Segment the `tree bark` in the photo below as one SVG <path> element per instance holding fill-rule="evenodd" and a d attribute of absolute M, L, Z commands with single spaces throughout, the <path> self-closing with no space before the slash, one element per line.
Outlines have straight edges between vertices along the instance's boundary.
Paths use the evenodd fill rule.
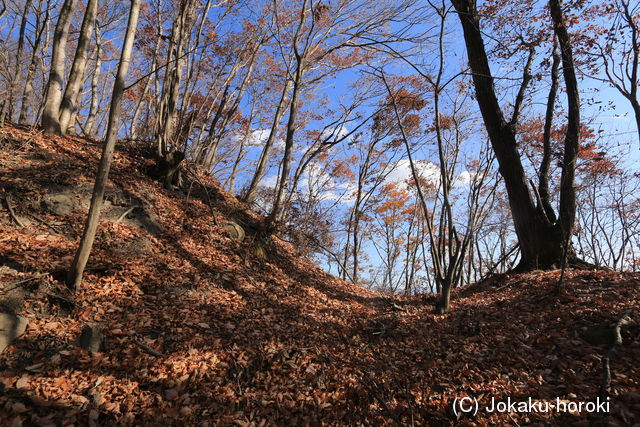
<path fill-rule="evenodd" d="M 279 221 L 285 192 L 287 191 L 289 180 L 289 176 L 293 154 L 295 130 L 298 108 L 298 98 L 301 90 L 302 78 L 305 70 L 301 69 L 302 65 L 299 63 L 295 78 L 287 126 L 285 142 L 285 150 L 282 165 L 282 169 L 280 179 L 277 187 L 271 214 L 271 221 Z"/>
<path fill-rule="evenodd" d="M 34 75 L 37 67 L 37 63 L 42 42 L 42 37 L 44 32 L 47 27 L 49 18 L 49 5 L 45 5 L 44 17 L 41 21 L 41 15 L 43 11 L 43 1 L 40 0 L 36 17 L 35 31 L 36 35 L 32 48 L 31 60 L 28 67 L 22 96 L 20 112 L 17 123 L 24 124 L 27 118 L 30 96 L 33 91 L 33 85 Z"/>
<path fill-rule="evenodd" d="M 246 203 L 252 203 L 256 197 L 259 184 L 263 177 L 266 170 L 270 154 L 278 132 L 278 127 L 283 116 L 288 102 L 288 93 L 290 89 L 292 81 L 287 77 L 280 100 L 275 113 L 269 135 L 261 153 L 254 175 L 243 199 Z"/>
<path fill-rule="evenodd" d="M 229 123 L 236 113 L 243 98 L 254 69 L 255 61 L 256 56 L 262 43 L 258 43 L 252 52 L 247 66 L 247 70 L 241 84 L 229 95 L 226 87 L 225 92 L 217 113 L 216 118 L 212 123 L 209 133 L 209 148 L 204 163 L 205 167 L 210 170 L 215 166 L 218 147 L 220 142 Z M 224 112 L 224 108 L 233 95 L 234 99 L 232 105 Z M 216 130 L 216 124 L 221 117 L 222 120 Z"/>
<path fill-rule="evenodd" d="M 76 290 L 81 284 L 83 273 L 89 257 L 99 222 L 100 212 L 103 202 L 104 194 L 112 161 L 118 130 L 121 111 L 121 103 L 123 96 L 126 76 L 131 59 L 131 54 L 138 20 L 140 5 L 140 0 L 131 0 L 130 13 L 116 78 L 114 83 L 105 142 L 103 151 L 94 187 L 89 211 L 82 238 L 79 245 L 72 265 L 69 271 L 67 282 L 71 290 Z"/>
<path fill-rule="evenodd" d="M 131 131 L 131 139 L 136 141 L 137 137 L 137 125 L 138 119 L 141 109 L 143 103 L 147 97 L 150 85 L 151 85 L 151 75 L 146 80 L 141 94 L 139 99 L 134 110 L 132 118 L 130 127 Z M 153 56 L 151 65 L 150 66 L 150 70 L 152 71 L 156 69 L 159 55 L 162 34 L 158 32 L 155 43 Z"/>
<path fill-rule="evenodd" d="M 90 108 L 84 128 L 85 137 L 94 137 L 94 129 L 99 107 L 99 96 L 98 89 L 101 73 L 102 57 L 102 52 L 101 35 L 99 27 L 96 25 L 94 32 L 95 32 L 96 46 L 96 54 L 95 67 L 91 83 L 91 99 Z"/>
<path fill-rule="evenodd" d="M 557 226 L 565 245 L 569 244 L 575 224 L 576 208 L 575 173 L 579 145 L 580 127 L 580 99 L 570 39 L 563 17 L 561 0 L 550 0 L 549 4 L 552 18 L 561 53 L 568 108 L 568 120 L 564 146 L 563 164 L 560 189 L 559 220 Z"/>
<path fill-rule="evenodd" d="M 68 80 L 61 103 L 59 120 L 60 124 L 60 133 L 66 134 L 69 127 L 73 125 L 73 119 L 78 108 L 77 101 L 83 83 L 87 60 L 87 54 L 89 46 L 93 33 L 93 28 L 96 19 L 98 6 L 98 0 L 88 0 L 82 24 L 75 54 Z"/>
<path fill-rule="evenodd" d="M 165 76 L 162 92 L 161 101 L 158 110 L 158 120 L 157 137 L 158 141 L 157 154 L 159 159 L 166 155 L 171 151 L 170 147 L 173 141 L 177 115 L 177 105 L 184 61 L 184 51 L 187 40 L 191 32 L 193 18 L 192 17 L 195 10 L 195 2 L 192 0 L 182 0 L 180 3 L 179 15 L 174 22 L 169 46 L 168 65 Z"/>
<path fill-rule="evenodd" d="M 25 31 L 32 3 L 32 0 L 27 0 L 25 4 L 19 32 L 18 44 L 16 54 L 16 67 L 15 67 L 13 80 L 9 88 L 9 116 L 10 120 L 13 120 L 14 104 L 14 93 L 16 90 L 21 74 L 20 72 L 22 68 L 22 56 L 24 48 Z"/>
<path fill-rule="evenodd" d="M 572 92 L 569 119 L 569 130 L 565 144 L 565 160 L 563 168 L 560 215 L 561 219 L 555 224 L 550 223 L 542 212 L 538 209 L 528 188 L 526 176 L 517 147 L 515 128 L 506 121 L 498 100 L 481 31 L 475 0 L 452 0 L 462 25 L 469 63 L 472 72 L 476 96 L 486 128 L 499 164 L 499 170 L 504 180 L 508 195 L 511 212 L 521 252 L 521 261 L 517 269 L 523 270 L 558 267 L 564 255 L 564 243 L 571 234 L 575 217 L 575 193 L 573 189 L 575 170 L 575 153 L 577 153 L 577 140 L 573 133 L 580 125 L 574 121 L 579 117 L 577 99 L 577 86 L 568 74 L 574 73 L 569 41 L 565 29 L 560 42 L 568 91 Z M 561 37 L 556 22 L 556 33 Z"/>
<path fill-rule="evenodd" d="M 65 0 L 62 6 L 54 34 L 50 71 L 48 82 L 46 88 L 45 100 L 41 124 L 46 133 L 61 133 L 59 117 L 60 104 L 62 99 L 62 87 L 64 83 L 66 47 L 72 15 L 76 5 L 76 0 Z"/>
<path fill-rule="evenodd" d="M 555 105 L 559 80 L 559 69 L 561 60 L 560 55 L 557 49 L 557 42 L 554 38 L 554 47 L 551 74 L 551 85 L 548 96 L 545 117 L 543 136 L 543 157 L 540 166 L 538 192 L 540 199 L 541 208 L 550 221 L 555 223 L 556 219 L 551 203 L 549 192 L 549 171 L 551 159 L 551 135 L 555 110 Z"/>

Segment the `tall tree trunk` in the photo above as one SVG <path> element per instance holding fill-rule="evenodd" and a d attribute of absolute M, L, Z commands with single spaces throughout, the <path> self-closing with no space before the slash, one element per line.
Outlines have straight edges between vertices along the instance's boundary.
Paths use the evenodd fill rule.
<path fill-rule="evenodd" d="M 74 10 L 76 5 L 76 0 L 65 0 L 62 6 L 54 34 L 50 71 L 48 82 L 46 88 L 46 92 L 41 125 L 46 133 L 61 133 L 59 118 L 60 103 L 62 99 L 62 88 L 64 80 L 65 68 L 66 45 L 69 32 L 69 28 Z"/>
<path fill-rule="evenodd" d="M 93 192 L 89 212 L 85 226 L 84 232 L 68 275 L 68 285 L 75 291 L 81 283 L 83 273 L 89 257 L 99 222 L 100 212 L 103 202 L 104 193 L 113 156 L 118 130 L 121 111 L 121 103 L 123 96 L 127 71 L 130 63 L 132 50 L 140 8 L 140 0 L 131 0 L 130 13 L 116 78 L 114 83 L 105 142 Z"/>
<path fill-rule="evenodd" d="M 205 167 L 210 171 L 215 165 L 217 152 L 219 144 L 230 121 L 236 113 L 243 98 L 248 84 L 251 79 L 255 63 L 255 59 L 261 45 L 259 42 L 250 56 L 246 73 L 239 87 L 234 90 L 231 95 L 227 95 L 228 91 L 226 87 L 224 95 L 209 132 L 209 137 L 211 141 L 204 163 Z M 233 103 L 225 112 L 224 109 L 228 100 L 234 97 Z M 216 124 L 221 116 L 222 120 L 216 129 Z"/>
<path fill-rule="evenodd" d="M 255 98 L 251 105 L 249 116 L 246 126 L 246 132 L 241 141 L 240 144 L 237 156 L 232 167 L 232 170 L 226 182 L 224 187 L 227 187 L 229 192 L 233 194 L 235 190 L 235 183 L 237 175 L 240 170 L 240 162 L 244 159 L 245 153 L 245 146 L 252 134 L 252 127 L 255 115 L 255 110 L 257 102 Z"/>
<path fill-rule="evenodd" d="M 256 169 L 246 193 L 243 198 L 244 202 L 251 203 L 256 199 L 258 187 L 266 171 L 266 170 L 273 145 L 277 136 L 279 126 L 285 111 L 288 100 L 288 95 L 292 81 L 287 78 L 283 90 L 282 94 L 275 113 L 269 135 L 261 153 Z"/>
<path fill-rule="evenodd" d="M 48 24 L 49 18 L 49 5 L 43 5 L 44 2 L 40 0 L 36 14 L 36 21 L 35 28 L 36 36 L 32 48 L 32 53 L 30 63 L 28 67 L 22 96 L 20 112 L 18 119 L 18 123 L 23 124 L 26 122 L 28 112 L 30 95 L 33 91 L 33 82 L 40 50 L 41 50 L 42 38 L 44 31 Z M 43 11 L 43 6 L 45 9 L 44 13 L 45 13 L 44 19 L 41 20 L 41 15 Z"/>
<path fill-rule="evenodd" d="M 640 141 L 640 101 L 639 103 L 637 99 L 635 99 L 631 101 L 631 102 L 634 113 L 637 129 L 639 143 Z"/>
<path fill-rule="evenodd" d="M 543 136 L 543 157 L 540 163 L 538 192 L 540 199 L 540 206 L 551 223 L 556 221 L 555 213 L 553 210 L 549 193 L 549 170 L 552 157 L 551 137 L 554 114 L 555 114 L 555 105 L 559 80 L 559 70 L 561 59 L 558 51 L 556 39 L 554 37 L 554 45 L 551 75 L 551 84 L 548 96 L 545 117 Z"/>
<path fill-rule="evenodd" d="M 182 0 L 180 3 L 179 15 L 174 22 L 169 46 L 168 65 L 166 71 L 162 92 L 161 100 L 158 111 L 157 134 L 158 142 L 157 153 L 159 160 L 170 152 L 170 148 L 175 131 L 177 112 L 178 97 L 181 83 L 183 66 L 185 61 L 184 57 L 184 50 L 189 36 L 191 32 L 192 16 L 195 9 L 195 2 L 191 0 Z"/>
<path fill-rule="evenodd" d="M 568 108 L 568 119 L 564 145 L 563 165 L 561 178 L 560 193 L 558 230 L 562 237 L 564 245 L 568 245 L 574 230 L 576 211 L 575 171 L 579 146 L 580 126 L 580 102 L 578 86 L 575 71 L 571 42 L 562 13 L 562 0 L 549 0 L 550 10 L 561 53 Z"/>
<path fill-rule="evenodd" d="M 285 144 L 285 148 L 280 179 L 277 187 L 271 214 L 271 222 L 280 221 L 284 196 L 288 188 L 291 165 L 293 157 L 294 140 L 296 123 L 298 111 L 298 100 L 301 89 L 302 82 L 302 78 L 304 74 L 303 65 L 304 58 L 302 56 L 299 60 L 295 78 L 287 125 Z"/>
<path fill-rule="evenodd" d="M 188 111 L 192 101 L 192 96 L 198 82 L 202 65 L 202 61 L 207 44 L 206 43 L 200 53 L 198 52 L 205 22 L 207 21 L 208 13 L 211 6 L 211 0 L 207 0 L 201 15 L 194 42 L 194 48 L 188 50 L 193 51 L 190 55 L 190 59 L 187 63 L 187 77 L 185 83 L 185 93 L 182 99 L 181 111 L 182 115 L 186 114 Z"/>
<path fill-rule="evenodd" d="M 496 95 L 494 83 L 485 49 L 475 0 L 452 0 L 462 25 L 470 68 L 472 70 L 476 96 L 486 128 L 499 164 L 499 170 L 504 180 L 508 195 L 510 208 L 521 253 L 519 269 L 548 268 L 559 265 L 563 256 L 564 236 L 572 231 L 575 212 L 575 199 L 571 200 L 575 162 L 571 161 L 564 163 L 563 168 L 565 195 L 560 214 L 564 219 L 563 233 L 559 233 L 558 227 L 560 223 L 552 224 L 537 207 L 529 190 L 527 180 L 517 147 L 515 129 L 505 118 Z M 569 148 L 569 160 L 574 159 L 570 142 L 564 146 Z M 570 116 L 569 122 L 575 119 L 575 110 Z M 561 47 L 568 44 L 568 37 L 561 43 Z M 563 47 L 563 63 L 566 55 Z"/>
<path fill-rule="evenodd" d="M 95 27 L 96 53 L 95 51 L 96 56 L 94 72 L 91 83 L 91 100 L 89 113 L 84 128 L 85 137 L 94 137 L 94 129 L 99 107 L 99 90 L 98 88 L 100 80 L 102 60 L 101 58 L 102 54 L 102 46 L 100 29 L 97 24 Z"/>
<path fill-rule="evenodd" d="M 9 94 L 8 98 L 9 102 L 9 107 L 8 111 L 10 120 L 13 120 L 14 104 L 14 94 L 21 76 L 22 62 L 22 56 L 24 48 L 25 31 L 32 3 L 32 0 L 27 0 L 25 3 L 19 33 L 18 44 L 16 54 L 16 65 L 12 82 L 9 88 Z"/>
<path fill-rule="evenodd" d="M 293 85 L 293 90 L 286 131 L 285 144 L 285 150 L 282 165 L 280 179 L 277 186 L 271 213 L 268 221 L 272 224 L 281 220 L 281 213 L 285 193 L 288 188 L 290 170 L 293 157 L 294 140 L 298 110 L 298 100 L 302 87 L 306 66 L 306 58 L 308 53 L 309 41 L 312 32 L 313 26 L 308 31 L 307 39 L 304 44 L 302 50 L 299 49 L 298 42 L 301 36 L 306 19 L 308 10 L 307 5 L 307 0 L 303 0 L 301 7 L 299 22 L 292 40 L 292 47 L 296 63 Z"/>
<path fill-rule="evenodd" d="M 77 101 L 83 83 L 87 60 L 87 54 L 93 33 L 93 28 L 96 18 L 98 6 L 98 0 L 88 0 L 82 24 L 75 54 L 68 80 L 61 103 L 59 120 L 60 126 L 60 132 L 63 134 L 67 133 L 68 128 L 73 125 L 73 120 L 78 108 Z"/>
<path fill-rule="evenodd" d="M 141 107 L 147 97 L 150 85 L 151 85 L 151 75 L 146 80 L 139 100 L 135 107 L 130 126 L 131 131 L 131 139 L 134 140 L 137 138 L 137 123 L 141 109 Z M 158 32 L 156 39 L 152 61 L 150 68 L 151 71 L 155 70 L 157 66 L 157 62 L 159 55 L 162 34 Z"/>

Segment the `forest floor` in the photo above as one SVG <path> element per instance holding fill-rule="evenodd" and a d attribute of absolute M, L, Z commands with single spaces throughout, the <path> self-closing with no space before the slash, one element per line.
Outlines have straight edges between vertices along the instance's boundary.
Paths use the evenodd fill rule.
<path fill-rule="evenodd" d="M 640 275 L 568 270 L 559 295 L 557 291 L 558 271 L 502 276 L 455 291 L 450 313 L 435 316 L 432 296 L 398 297 L 355 287 L 332 276 L 298 255 L 290 242 L 260 235 L 260 217 L 223 190 L 214 180 L 200 173 L 189 191 L 168 191 L 144 173 L 150 162 L 117 149 L 99 232 L 81 289 L 73 296 L 60 280 L 69 266 L 82 230 L 100 150 L 99 143 L 79 138 L 48 137 L 27 128 L 6 125 L 0 132 L 0 310 L 13 311 L 29 319 L 27 331 L 0 354 L 0 425 L 368 425 L 400 424 L 405 425 L 630 425 L 640 422 L 640 343 L 637 326 L 624 330 L 622 344 L 611 362 L 612 383 L 609 413 L 569 412 L 488 412 L 492 399 L 559 403 L 596 401 L 603 379 L 603 355 L 607 348 L 589 344 L 584 338 L 599 327 L 617 323 L 628 309 L 640 314 Z M 82 327 L 93 322 L 104 324 L 105 351 L 92 353 L 77 346 Z M 453 413 L 454 399 L 466 396 L 476 397 L 481 407 L 476 414 Z M 243 242 L 235 241 L 223 225 L 231 219 L 247 230 Z"/>

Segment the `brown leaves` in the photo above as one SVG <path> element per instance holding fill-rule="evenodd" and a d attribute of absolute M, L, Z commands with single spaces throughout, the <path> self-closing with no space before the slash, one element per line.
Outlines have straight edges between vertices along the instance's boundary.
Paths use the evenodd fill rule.
<path fill-rule="evenodd" d="M 61 311 L 38 294 L 30 296 L 23 314 L 31 319 L 28 332 L 0 356 L 0 409 L 23 423 L 78 424 L 192 424 L 207 420 L 213 424 L 263 425 L 327 423 L 332 424 L 385 424 L 395 417 L 402 423 L 439 425 L 453 423 L 448 407 L 455 396 L 472 395 L 480 398 L 535 395 L 541 398 L 593 397 L 599 388 L 601 356 L 578 336 L 579 328 L 612 321 L 627 308 L 640 309 L 637 276 L 608 273 L 568 273 L 563 298 L 552 296 L 557 272 L 508 277 L 457 291 L 455 308 L 445 316 L 432 316 L 430 296 L 405 299 L 373 292 L 344 283 L 297 256 L 296 247 L 276 238 L 266 241 L 268 259 L 258 259 L 248 239 L 233 246 L 213 224 L 208 206 L 194 194 L 189 202 L 167 192 L 129 165 L 136 162 L 124 154 L 114 173 L 114 183 L 154 201 L 151 210 L 158 215 L 156 230 L 103 220 L 105 236 L 89 262 L 104 269 L 89 271 L 72 309 Z M 79 217 L 71 233 L 57 235 L 39 223 L 23 230 L 0 224 L 0 254 L 33 270 L 46 272 L 67 266 L 82 224 Z M 614 368 L 615 417 L 619 421 L 638 422 L 637 350 L 621 351 Z M 105 321 L 106 349 L 103 354 L 90 354 L 75 345 L 84 321 Z M 223 219 L 242 214 L 248 225 L 259 219 L 204 175 L 199 179 L 219 193 L 214 207 Z M 116 254 L 112 249 L 132 236 L 144 236 L 154 243 L 151 252 Z M 86 148 L 76 140 L 43 140 L 32 143 L 60 153 L 83 153 Z M 391 203 L 381 208 L 391 215 L 404 215 L 406 190 L 390 186 Z M 487 426 L 514 422 L 507 414 L 482 415 L 461 421 Z M 561 423 L 562 419 L 533 415 L 512 417 L 518 422 Z M 89 169 L 69 178 L 80 182 L 93 172 Z M 2 178 L 15 183 L 17 171 Z"/>

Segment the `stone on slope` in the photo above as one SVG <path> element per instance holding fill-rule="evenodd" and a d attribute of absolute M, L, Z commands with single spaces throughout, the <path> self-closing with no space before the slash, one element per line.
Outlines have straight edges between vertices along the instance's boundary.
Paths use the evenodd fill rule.
<path fill-rule="evenodd" d="M 6 313 L 0 313 L 0 353 L 18 337 L 24 333 L 28 324 L 28 320 L 22 316 Z"/>

